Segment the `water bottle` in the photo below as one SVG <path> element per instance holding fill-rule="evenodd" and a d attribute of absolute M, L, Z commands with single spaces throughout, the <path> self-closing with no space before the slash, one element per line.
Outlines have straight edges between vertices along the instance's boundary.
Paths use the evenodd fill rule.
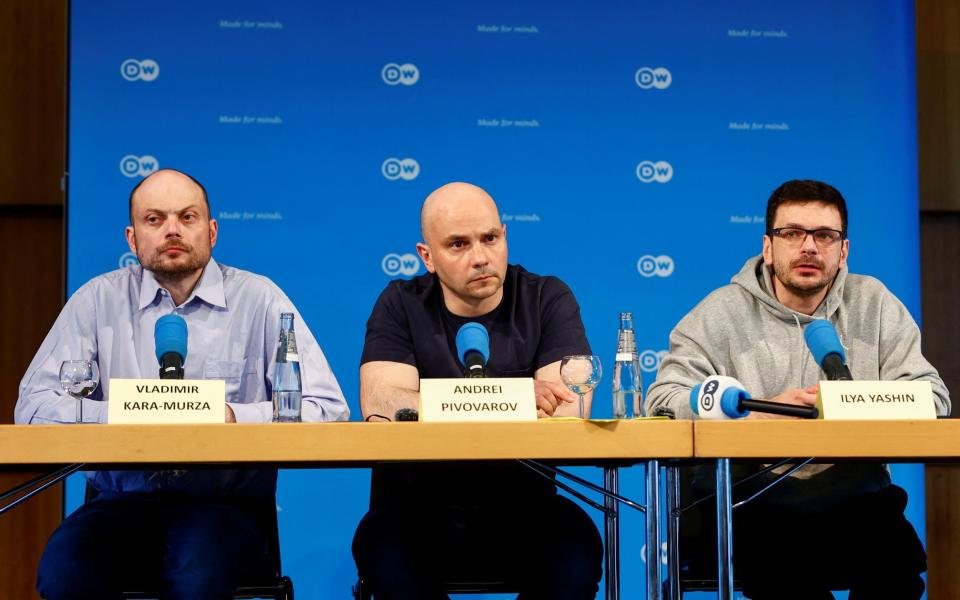
<path fill-rule="evenodd" d="M 281 313 L 280 333 L 273 382 L 273 422 L 301 422 L 301 411 L 302 389 L 299 359 L 293 325 L 294 315 L 290 313 Z"/>
<path fill-rule="evenodd" d="M 613 417 L 619 419 L 642 416 L 642 382 L 633 324 L 632 313 L 623 311 L 620 315 L 620 324 L 613 376 Z"/>

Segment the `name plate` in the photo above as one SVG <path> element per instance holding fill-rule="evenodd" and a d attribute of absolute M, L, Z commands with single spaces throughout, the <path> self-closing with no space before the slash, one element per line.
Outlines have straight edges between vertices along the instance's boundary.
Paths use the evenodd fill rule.
<path fill-rule="evenodd" d="M 148 379 L 109 379 L 108 424 L 170 424 L 225 423 L 225 382 L 221 380 L 170 380 Z"/>
<path fill-rule="evenodd" d="M 936 412 L 931 383 L 927 381 L 820 381 L 817 403 L 822 418 L 832 420 L 855 420 L 936 419 Z"/>
<path fill-rule="evenodd" d="M 420 420 L 426 422 L 492 422 L 515 421 L 536 421 L 537 417 L 533 378 L 486 378 L 460 379 L 420 379 Z"/>

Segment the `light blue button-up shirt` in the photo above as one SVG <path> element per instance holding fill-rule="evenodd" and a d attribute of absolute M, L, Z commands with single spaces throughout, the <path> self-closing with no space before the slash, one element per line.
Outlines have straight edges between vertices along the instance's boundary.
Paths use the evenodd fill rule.
<path fill-rule="evenodd" d="M 84 421 L 106 423 L 110 378 L 158 378 L 159 366 L 155 355 L 154 326 L 159 317 L 176 312 L 185 319 L 188 327 L 188 350 L 184 368 L 185 379 L 224 379 L 227 398 L 238 422 L 269 422 L 272 418 L 272 383 L 281 312 L 293 312 L 302 376 L 304 422 L 346 420 L 350 413 L 339 386 L 315 338 L 285 294 L 266 277 L 218 264 L 211 258 L 189 298 L 178 307 L 149 270 L 135 265 L 93 278 L 72 295 L 35 356 L 21 382 L 15 413 L 16 423 L 75 423 L 77 402 L 60 387 L 59 368 L 63 360 L 96 359 L 101 373 L 101 385 L 83 405 Z M 274 470 L 199 470 L 151 472 L 120 471 L 87 473 L 96 488 L 102 491 L 154 491 L 161 489 L 187 493 L 240 494 L 267 492 L 276 475 Z"/>

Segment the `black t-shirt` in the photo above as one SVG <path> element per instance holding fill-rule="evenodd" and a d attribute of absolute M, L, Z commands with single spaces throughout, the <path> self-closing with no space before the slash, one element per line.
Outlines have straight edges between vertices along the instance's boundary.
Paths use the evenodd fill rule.
<path fill-rule="evenodd" d="M 478 317 L 459 317 L 446 308 L 436 274 L 427 274 L 408 280 L 392 281 L 381 294 L 369 319 L 361 362 L 388 361 L 404 363 L 416 367 L 421 378 L 452 378 L 464 376 L 457 358 L 455 336 L 461 326 L 470 321 L 482 323 L 489 331 L 490 349 L 487 372 L 491 377 L 533 377 L 537 369 L 557 361 L 567 355 L 591 353 L 580 316 L 579 307 L 569 287 L 555 277 L 534 275 L 518 265 L 509 265 L 505 276 L 503 300 L 495 310 Z M 481 499 L 515 499 L 518 493 L 555 493 L 555 487 L 546 479 L 515 463 L 458 462 L 379 467 L 374 472 L 373 502 L 439 497 L 458 503 Z"/>

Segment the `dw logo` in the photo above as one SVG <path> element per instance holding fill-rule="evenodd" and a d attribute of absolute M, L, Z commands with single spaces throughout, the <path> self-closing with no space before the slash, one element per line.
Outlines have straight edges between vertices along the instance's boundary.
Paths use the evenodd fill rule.
<path fill-rule="evenodd" d="M 639 361 L 641 369 L 647 372 L 656 372 L 659 368 L 662 360 L 667 354 L 667 350 L 656 351 L 652 350 L 645 350 L 639 354 Z"/>
<path fill-rule="evenodd" d="M 160 70 L 158 63 L 154 60 L 150 59 L 139 60 L 133 59 L 128 59 L 122 62 L 120 69 L 121 75 L 128 81 L 133 81 L 140 80 L 148 82 L 154 81 L 158 77 Z"/>
<path fill-rule="evenodd" d="M 719 382 L 712 378 L 703 388 L 700 402 L 702 410 L 709 411 L 713 408 L 715 400 L 714 394 L 716 393 L 719 387 Z"/>
<path fill-rule="evenodd" d="M 417 161 L 411 158 L 398 159 L 396 158 L 388 158 L 382 163 L 381 172 L 386 179 L 391 180 L 403 179 L 409 181 L 414 179 L 419 175 L 420 167 Z"/>
<path fill-rule="evenodd" d="M 121 269 L 131 266 L 139 265 L 140 264 L 135 254 L 131 252 L 126 252 L 120 256 L 118 264 Z"/>
<path fill-rule="evenodd" d="M 401 65 L 394 63 L 388 63 L 382 68 L 381 77 L 386 84 L 393 86 L 400 84 L 408 86 L 412 86 L 419 80 L 420 74 L 418 67 L 414 64 L 408 63 Z"/>
<path fill-rule="evenodd" d="M 661 564 L 666 565 L 668 564 L 668 547 L 666 541 L 661 544 L 661 549 L 660 556 Z M 641 548 L 641 561 L 646 563 L 647 559 L 646 554 L 646 543 Z"/>
<path fill-rule="evenodd" d="M 636 168 L 636 174 L 639 180 L 644 183 L 658 182 L 659 183 L 667 183 L 672 179 L 673 173 L 672 165 L 665 161 L 641 161 Z"/>
<path fill-rule="evenodd" d="M 651 255 L 644 255 L 638 260 L 637 265 L 638 272 L 644 277 L 652 277 L 656 276 L 664 278 L 669 277 L 673 273 L 675 265 L 673 259 L 666 255 L 660 255 L 655 257 Z"/>
<path fill-rule="evenodd" d="M 139 157 L 135 155 L 126 155 L 121 159 L 120 166 L 120 170 L 124 176 L 131 178 L 139 176 L 145 177 L 158 170 L 159 166 L 156 158 L 150 155 L 144 155 Z"/>
<path fill-rule="evenodd" d="M 661 67 L 656 68 L 642 67 L 635 72 L 635 80 L 637 85 L 644 90 L 654 88 L 661 90 L 668 88 L 672 82 L 672 75 L 668 69 Z"/>
<path fill-rule="evenodd" d="M 393 277 L 400 275 L 407 276 L 416 275 L 420 268 L 420 260 L 416 255 L 408 253 L 401 255 L 390 253 L 383 257 L 381 264 L 382 269 L 386 275 Z"/>

